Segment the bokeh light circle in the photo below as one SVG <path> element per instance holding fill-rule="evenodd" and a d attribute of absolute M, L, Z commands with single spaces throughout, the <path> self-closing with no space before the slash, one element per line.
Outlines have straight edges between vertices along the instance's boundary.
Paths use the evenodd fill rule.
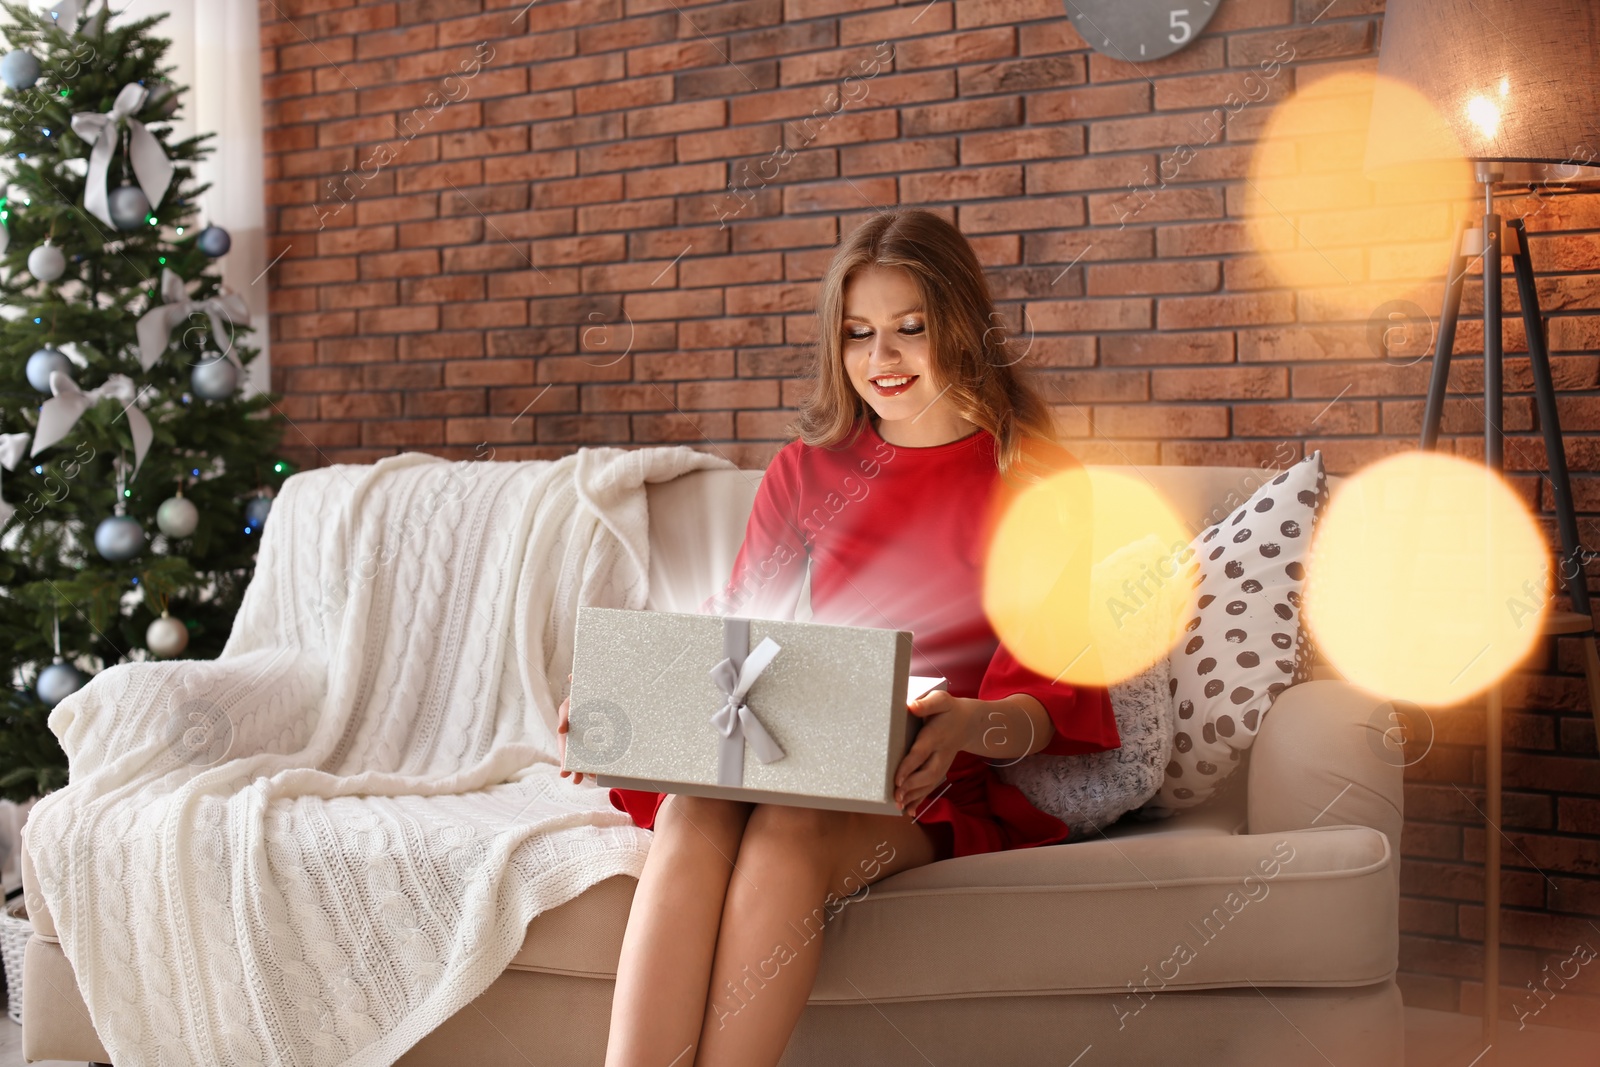
<path fill-rule="evenodd" d="M 1449 131 L 1427 100 L 1411 86 L 1364 71 L 1344 71 L 1299 83 L 1294 94 L 1275 106 L 1251 155 L 1249 179 L 1239 191 L 1262 287 L 1285 286 L 1298 291 L 1299 322 L 1365 320 L 1385 301 L 1406 300 L 1436 306 L 1439 277 L 1449 258 L 1460 221 L 1474 211 L 1472 171 L 1458 145 L 1430 142 L 1428 149 L 1444 158 L 1368 170 L 1369 143 L 1380 160 L 1384 149 L 1414 141 L 1418 130 Z M 1383 105 L 1374 109 L 1375 93 Z"/>
<path fill-rule="evenodd" d="M 1438 707 L 1458 703 L 1487 689 L 1524 658 L 1538 638 L 1548 606 L 1552 567 L 1546 540 L 1523 502 L 1502 479 L 1482 465 L 1442 453 L 1411 451 L 1389 456 L 1341 482 L 1313 533 L 1303 615 L 1320 651 L 1351 682 L 1382 697 Z"/>
<path fill-rule="evenodd" d="M 1175 644 L 1195 580 L 1189 534 L 1167 501 L 1142 477 L 1105 468 L 1084 467 L 1055 474 L 1022 490 L 1000 518 L 987 547 L 982 580 L 982 607 L 1000 640 L 1023 666 L 1065 684 L 1102 687 L 1144 671 Z"/>

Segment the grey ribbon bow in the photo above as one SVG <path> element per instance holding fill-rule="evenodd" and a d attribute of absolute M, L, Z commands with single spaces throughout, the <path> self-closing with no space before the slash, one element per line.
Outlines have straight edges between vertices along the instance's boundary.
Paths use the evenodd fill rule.
<path fill-rule="evenodd" d="M 108 113 L 82 112 L 71 115 L 72 130 L 92 147 L 86 181 L 84 209 L 110 227 L 115 227 L 109 211 L 107 183 L 108 170 L 117 145 L 119 126 L 126 125 L 130 134 L 129 155 L 137 181 L 153 208 L 160 203 L 173 177 L 174 168 L 156 137 L 134 117 L 147 101 L 148 89 L 136 83 L 128 83 L 121 89 Z"/>
<path fill-rule="evenodd" d="M 18 464 L 26 454 L 30 438 L 29 433 L 0 434 L 0 468 L 14 471 Z M 4 527 L 15 511 L 15 507 L 4 500 L 0 494 L 0 527 Z"/>
<path fill-rule="evenodd" d="M 153 440 L 153 432 L 148 417 L 135 403 L 138 395 L 132 380 L 124 375 L 112 375 L 98 388 L 84 391 L 66 374 L 55 370 L 50 377 L 53 396 L 41 406 L 34 436 L 32 452 L 33 457 L 67 436 L 84 413 L 102 400 L 111 399 L 120 403 L 128 419 L 135 457 L 132 477 L 136 476 L 143 459 Z"/>
<path fill-rule="evenodd" d="M 764 638 L 756 648 L 748 651 L 750 619 L 729 616 L 724 619 L 724 650 L 728 655 L 709 671 L 713 681 L 726 695 L 726 701 L 710 718 L 719 735 L 718 785 L 738 787 L 743 784 L 744 751 L 747 744 L 761 762 L 770 763 L 786 755 L 743 700 L 751 687 L 782 648 L 769 636 Z"/>
<path fill-rule="evenodd" d="M 243 296 L 230 292 L 223 292 L 216 296 L 200 300 L 190 299 L 183 279 L 169 268 L 163 267 L 160 294 L 164 303 L 154 306 L 140 317 L 137 324 L 141 366 L 147 371 L 158 361 L 170 343 L 172 330 L 192 314 L 202 313 L 208 316 L 217 348 L 242 372 L 243 364 L 234 352 L 230 334 L 224 328 L 224 323 L 246 325 L 250 324 L 250 312 Z"/>

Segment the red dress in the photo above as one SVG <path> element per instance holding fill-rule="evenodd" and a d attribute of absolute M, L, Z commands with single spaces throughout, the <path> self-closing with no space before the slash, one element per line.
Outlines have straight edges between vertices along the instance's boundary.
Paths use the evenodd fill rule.
<path fill-rule="evenodd" d="M 728 585 L 700 606 L 703 613 L 791 620 L 810 559 L 812 622 L 909 630 L 914 634 L 910 673 L 946 677 L 951 695 L 992 700 L 1023 692 L 1040 700 L 1055 727 L 1054 737 L 1040 752 L 1064 756 L 1120 747 L 1108 690 L 1055 683 L 1022 665 L 1001 645 L 980 605 L 984 550 L 996 522 L 1022 483 L 1001 477 L 996 466 L 996 439 L 985 430 L 933 447 L 898 447 L 886 443 L 868 420 L 852 443 L 823 449 L 792 440 L 774 456 L 759 486 Z M 964 750 L 956 755 L 943 784 L 928 794 L 911 817 L 929 828 L 941 858 L 1063 842 L 1070 836 L 1067 825 L 1034 807 L 1017 788 L 1002 781 L 986 758 Z M 664 793 L 613 787 L 610 802 L 643 828 L 651 828 Z M 1065 449 L 1030 437 L 1028 455 L 1056 471 L 1080 466 Z M 1080 567 L 1087 611 L 1087 557 Z"/>

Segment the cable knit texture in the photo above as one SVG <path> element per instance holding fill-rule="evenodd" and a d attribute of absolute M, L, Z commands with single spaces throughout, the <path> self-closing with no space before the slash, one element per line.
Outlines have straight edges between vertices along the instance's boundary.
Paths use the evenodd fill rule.
<path fill-rule="evenodd" d="M 48 721 L 70 759 L 70 784 L 37 803 L 24 830 L 47 903 L 99 1034 L 118 1067 L 261 1064 L 387 1065 L 493 983 L 521 947 L 529 920 L 611 875 L 639 875 L 650 837 L 609 804 L 605 790 L 560 779 L 556 729 L 579 603 L 643 609 L 648 593 L 647 483 L 731 462 L 681 446 L 639 449 L 589 448 L 555 461 L 454 463 L 417 453 L 299 473 L 286 482 L 265 528 L 257 569 L 219 659 L 113 665 L 55 708 Z"/>

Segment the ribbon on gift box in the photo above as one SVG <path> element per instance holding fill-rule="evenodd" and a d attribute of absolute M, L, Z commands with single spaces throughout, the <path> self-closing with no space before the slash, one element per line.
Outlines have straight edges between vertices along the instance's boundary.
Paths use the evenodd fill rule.
<path fill-rule="evenodd" d="M 109 226 L 115 227 L 109 209 L 107 182 L 109 167 L 119 139 L 119 129 L 124 124 L 129 132 L 129 156 L 137 182 L 154 209 L 161 201 L 173 178 L 174 168 L 156 137 L 134 116 L 142 109 L 149 95 L 145 86 L 129 82 L 119 92 L 108 113 L 81 112 L 71 115 L 72 130 L 82 139 L 92 145 L 85 188 L 84 209 Z"/>
<path fill-rule="evenodd" d="M 53 371 L 50 378 L 53 396 L 41 406 L 32 449 L 33 456 L 66 437 L 86 411 L 102 400 L 113 399 L 121 403 L 128 420 L 135 456 L 132 476 L 136 476 L 153 438 L 152 427 L 147 416 L 136 404 L 137 395 L 133 381 L 125 375 L 110 375 L 102 386 L 83 392 L 69 376 L 59 371 Z"/>
<path fill-rule="evenodd" d="M 158 361 L 170 343 L 172 329 L 194 313 L 203 313 L 209 317 L 213 340 L 222 354 L 242 372 L 243 364 L 233 350 L 231 335 L 224 328 L 223 323 L 249 325 L 251 317 L 248 305 L 240 294 L 225 291 L 216 296 L 199 300 L 189 298 L 184 280 L 169 268 L 163 267 L 160 294 L 164 303 L 154 306 L 139 318 L 136 329 L 139 341 L 141 366 L 147 371 Z"/>
<path fill-rule="evenodd" d="M 745 702 L 748 691 L 782 648 L 768 635 L 754 649 L 749 649 L 750 622 L 748 618 L 725 616 L 723 633 L 725 657 L 709 672 L 715 684 L 726 694 L 726 701 L 710 718 L 719 735 L 718 785 L 738 787 L 743 784 L 744 751 L 747 744 L 761 762 L 770 763 L 786 755 Z"/>
<path fill-rule="evenodd" d="M 29 433 L 0 434 L 0 467 L 14 472 L 18 464 L 27 453 L 30 437 Z M 4 527 L 15 511 L 15 507 L 5 501 L 0 493 L 0 527 Z"/>

